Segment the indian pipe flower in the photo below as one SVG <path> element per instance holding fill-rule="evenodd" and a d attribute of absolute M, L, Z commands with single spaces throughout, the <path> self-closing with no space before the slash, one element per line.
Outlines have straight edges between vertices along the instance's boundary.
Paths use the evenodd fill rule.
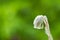
<path fill-rule="evenodd" d="M 43 29 L 45 26 L 45 33 L 47 34 L 48 38 L 48 40 L 53 40 L 53 38 L 50 32 L 48 20 L 46 16 L 44 15 L 38 15 L 34 20 L 33 25 L 34 23 L 34 28 L 39 29 Z"/>

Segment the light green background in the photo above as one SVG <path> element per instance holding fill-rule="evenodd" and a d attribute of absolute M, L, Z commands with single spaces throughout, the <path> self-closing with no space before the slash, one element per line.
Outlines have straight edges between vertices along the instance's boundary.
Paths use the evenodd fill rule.
<path fill-rule="evenodd" d="M 40 30 L 34 29 L 33 26 L 33 22 L 34 18 L 38 15 L 46 15 L 48 18 L 49 23 L 50 27 L 50 30 L 54 40 L 60 40 L 60 0 L 0 0 L 0 40 L 14 40 L 12 39 L 17 38 L 17 40 L 48 40 L 48 38 L 44 31 L 44 29 Z"/>

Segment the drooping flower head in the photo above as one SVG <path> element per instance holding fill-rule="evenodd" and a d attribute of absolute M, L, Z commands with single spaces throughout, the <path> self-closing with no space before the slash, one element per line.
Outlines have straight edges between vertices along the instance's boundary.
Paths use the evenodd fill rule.
<path fill-rule="evenodd" d="M 45 28 L 45 32 L 48 36 L 48 40 L 53 40 L 52 36 L 50 32 L 49 25 L 47 17 L 42 15 L 38 15 L 34 20 L 33 25 L 34 23 L 34 28 L 39 29 L 43 29 L 43 26 Z"/>
<path fill-rule="evenodd" d="M 34 28 L 39 29 L 43 29 L 43 15 L 38 15 L 34 20 L 33 25 L 34 23 Z"/>

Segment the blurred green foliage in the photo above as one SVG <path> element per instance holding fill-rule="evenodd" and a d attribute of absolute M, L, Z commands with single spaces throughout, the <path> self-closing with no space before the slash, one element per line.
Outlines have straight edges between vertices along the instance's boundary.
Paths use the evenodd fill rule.
<path fill-rule="evenodd" d="M 60 0 L 0 0 L 0 40 L 48 40 L 48 38 L 44 31 L 45 30 L 38 30 L 33 28 L 33 22 L 34 18 L 38 15 L 46 15 L 48 18 L 50 26 L 51 33 L 53 37 L 54 40 L 60 40 Z"/>

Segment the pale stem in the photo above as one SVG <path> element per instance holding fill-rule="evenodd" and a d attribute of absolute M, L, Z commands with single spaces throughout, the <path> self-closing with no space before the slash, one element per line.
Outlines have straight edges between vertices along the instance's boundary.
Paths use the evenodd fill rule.
<path fill-rule="evenodd" d="M 50 32 L 48 20 L 46 16 L 42 17 L 44 18 L 45 27 L 45 31 L 48 37 L 48 40 L 53 40 L 52 36 Z"/>

